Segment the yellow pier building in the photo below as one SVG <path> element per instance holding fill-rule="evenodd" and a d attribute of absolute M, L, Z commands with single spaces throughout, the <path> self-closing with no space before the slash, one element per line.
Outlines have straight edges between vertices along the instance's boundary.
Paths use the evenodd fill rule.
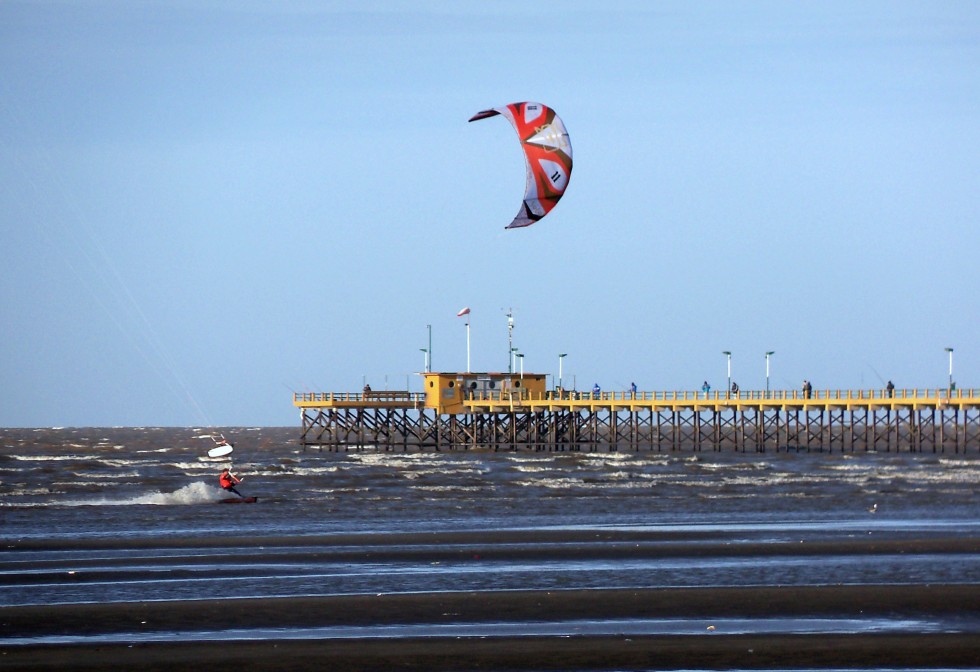
<path fill-rule="evenodd" d="M 547 389 L 545 374 L 432 372 L 423 375 L 423 392 L 365 390 L 360 393 L 296 393 L 292 403 L 302 411 L 302 444 L 332 450 L 449 450 L 470 449 L 509 450 L 670 450 L 764 452 L 768 450 L 980 452 L 980 389 L 815 390 L 809 396 L 800 391 L 742 391 L 738 393 L 681 391 L 584 393 Z"/>

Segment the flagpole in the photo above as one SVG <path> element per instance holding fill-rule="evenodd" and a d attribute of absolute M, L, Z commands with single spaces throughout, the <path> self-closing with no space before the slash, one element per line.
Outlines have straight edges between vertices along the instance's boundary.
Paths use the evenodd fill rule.
<path fill-rule="evenodd" d="M 470 373 L 471 369 L 470 362 L 470 320 L 469 316 L 470 312 L 470 307 L 465 307 L 457 313 L 457 317 L 461 317 L 466 316 L 466 328 L 467 350 L 467 373 Z"/>

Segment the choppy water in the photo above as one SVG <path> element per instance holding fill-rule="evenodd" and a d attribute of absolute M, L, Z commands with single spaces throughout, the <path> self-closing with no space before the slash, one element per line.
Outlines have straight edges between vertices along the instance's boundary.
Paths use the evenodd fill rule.
<path fill-rule="evenodd" d="M 335 454 L 299 447 L 296 428 L 227 430 L 237 447 L 230 463 L 245 480 L 239 490 L 261 498 L 258 506 L 209 506 L 226 495 L 217 484 L 217 474 L 230 458 L 207 459 L 206 429 L 0 429 L 0 507 L 4 536 L 163 536 L 177 534 L 238 534 L 269 535 L 394 530 L 479 529 L 565 525 L 777 525 L 858 523 L 871 526 L 972 524 L 980 510 L 980 455 L 865 454 L 580 453 L 377 453 L 370 451 Z"/>
<path fill-rule="evenodd" d="M 221 505 L 216 473 L 230 460 L 206 458 L 211 444 L 202 429 L 0 429 L 0 606 L 208 598 L 217 593 L 256 597 L 474 590 L 786 585 L 980 583 L 980 557 L 967 551 L 951 559 L 931 554 L 928 541 L 980 537 L 980 456 L 943 454 L 495 453 L 321 453 L 297 445 L 297 428 L 224 430 L 236 444 L 232 465 L 245 479 L 239 490 L 259 498 L 257 505 Z M 920 553 L 807 552 L 811 545 L 865 539 L 871 534 L 883 540 L 917 539 L 926 544 Z M 487 532 L 507 532 L 505 543 L 487 545 Z"/>

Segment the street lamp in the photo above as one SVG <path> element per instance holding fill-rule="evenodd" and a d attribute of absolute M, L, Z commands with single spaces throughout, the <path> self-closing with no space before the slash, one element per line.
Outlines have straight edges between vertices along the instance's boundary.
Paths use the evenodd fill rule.
<path fill-rule="evenodd" d="M 558 355 L 559 361 L 558 389 L 562 389 L 562 364 L 563 358 L 567 356 L 567 353 L 561 353 Z"/>
<path fill-rule="evenodd" d="M 770 397 L 769 396 L 770 386 L 769 378 L 770 380 L 770 356 L 774 354 L 775 351 L 768 351 L 765 353 L 766 367 L 766 398 Z"/>
<path fill-rule="evenodd" d="M 727 359 L 727 371 L 728 385 L 726 394 L 730 395 L 732 387 L 731 384 L 731 357 L 732 353 L 729 351 L 722 351 L 722 354 L 726 355 Z"/>
<path fill-rule="evenodd" d="M 953 377 L 953 353 L 954 349 L 950 347 L 946 347 L 944 351 L 948 353 L 949 362 L 949 366 L 948 370 L 949 374 L 949 379 L 948 388 L 950 395 L 954 388 Z"/>
<path fill-rule="evenodd" d="M 510 355 L 508 373 L 513 373 L 516 361 L 516 354 L 519 348 L 511 346 L 510 349 Z"/>
<path fill-rule="evenodd" d="M 421 348 L 420 351 L 424 353 L 424 367 L 423 371 L 427 373 L 429 372 L 429 350 L 425 348 Z"/>
<path fill-rule="evenodd" d="M 515 353 L 515 355 L 520 361 L 520 378 L 523 379 L 524 368 L 523 365 L 524 354 L 522 353 Z"/>

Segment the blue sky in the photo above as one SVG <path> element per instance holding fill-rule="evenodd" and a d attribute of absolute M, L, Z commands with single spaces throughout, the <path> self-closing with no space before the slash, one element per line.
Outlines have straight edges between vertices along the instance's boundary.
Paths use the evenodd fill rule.
<path fill-rule="evenodd" d="M 670 390 L 725 385 L 727 349 L 742 389 L 765 387 L 765 351 L 772 350 L 771 386 L 796 389 L 806 377 L 818 388 L 934 387 L 948 379 L 946 347 L 954 347 L 954 377 L 961 387 L 980 387 L 980 293 L 974 289 L 980 244 L 980 4 L 969 2 L 571 2 L 555 5 L 518 2 L 7 2 L 0 5 L 0 426 L 99 425 L 299 425 L 291 392 L 420 388 L 418 377 L 431 324 L 435 370 L 463 370 L 466 365 L 465 323 L 455 312 L 471 307 L 473 370 L 507 370 L 507 308 L 515 314 L 514 344 L 525 354 L 525 370 L 555 374 L 563 351 L 565 386 Z M 503 118 L 466 123 L 479 110 L 527 99 L 555 107 L 570 132 L 576 162 L 566 195 L 550 216 L 530 228 L 506 231 L 524 192 L 523 160 L 514 132 Z"/>

